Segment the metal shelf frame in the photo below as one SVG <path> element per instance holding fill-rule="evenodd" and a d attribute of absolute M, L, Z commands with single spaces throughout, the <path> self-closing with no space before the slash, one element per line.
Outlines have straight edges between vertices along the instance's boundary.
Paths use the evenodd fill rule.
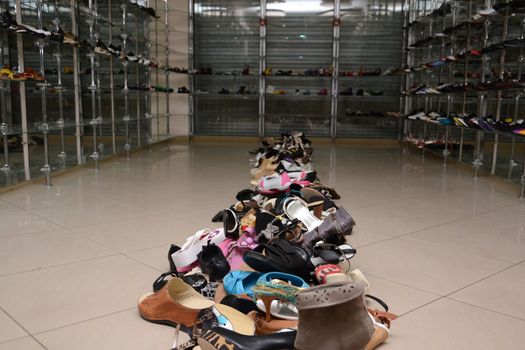
<path fill-rule="evenodd" d="M 490 8 L 496 3 L 492 0 L 447 0 L 443 1 L 427 0 L 407 0 L 405 11 L 403 67 L 417 67 L 424 63 L 436 60 L 436 52 L 442 57 L 461 51 L 468 52 L 472 49 L 480 50 L 508 39 L 511 32 L 514 38 L 525 39 L 525 14 L 511 14 L 508 8 L 499 11 L 497 16 L 486 16 L 472 20 L 478 10 Z M 458 94 L 418 95 L 407 95 L 403 97 L 404 114 L 408 115 L 412 112 L 420 109 L 426 114 L 433 112 L 441 112 L 442 104 L 441 99 L 446 98 L 446 115 L 453 113 L 464 115 L 475 112 L 478 117 L 486 117 L 492 110 L 496 122 L 504 118 L 502 109 L 505 102 L 506 112 L 515 121 L 519 120 L 522 89 L 507 92 L 498 90 L 492 99 L 488 94 L 480 94 L 476 97 L 468 96 L 466 91 L 458 99 L 459 105 L 454 100 Z M 516 73 L 517 80 L 521 80 L 524 58 L 524 49 L 522 45 L 518 48 L 509 48 L 520 52 L 517 59 L 507 59 L 507 48 L 503 47 L 497 51 L 497 57 L 490 52 L 482 51 L 480 64 L 472 64 L 472 60 L 467 56 L 460 66 L 453 61 L 445 67 L 441 66 L 438 73 L 434 70 L 428 69 L 406 75 L 404 79 L 403 90 L 408 90 L 415 80 L 430 86 L 437 82 L 458 83 L 457 73 L 462 72 L 461 83 L 466 84 L 475 78 L 471 78 L 471 70 L 479 69 L 479 83 L 486 83 L 488 72 L 492 71 L 498 80 L 504 80 L 507 67 Z M 474 129 L 472 163 L 474 180 L 478 178 L 485 161 L 484 152 L 488 150 L 487 137 L 491 138 L 491 158 L 487 168 L 491 175 L 496 175 L 504 155 L 500 149 L 503 137 L 510 138 L 510 154 L 506 169 L 506 179 L 510 181 L 515 180 L 514 173 L 519 164 L 516 160 L 517 154 L 517 146 L 521 144 L 525 151 L 525 143 L 519 142 L 514 134 L 504 135 L 498 132 L 490 133 Z M 443 163 L 445 167 L 450 156 L 449 147 L 452 131 L 456 132 L 458 139 L 457 162 L 465 162 L 465 132 L 467 128 L 407 119 L 403 129 L 404 140 L 413 140 L 413 128 L 422 135 L 423 140 L 431 139 L 441 139 L 444 144 Z M 459 46 L 457 39 L 457 31 L 453 32 L 447 40 L 443 37 L 440 44 L 433 46 L 436 40 L 421 50 L 409 50 L 410 43 L 433 36 L 457 25 L 462 22 L 466 31 L 465 39 L 460 41 L 465 46 Z M 444 4 L 450 4 L 452 9 L 450 13 L 437 17 L 430 14 Z M 521 186 L 519 197 L 525 199 L 525 158 L 522 165 L 522 173 L 519 179 Z M 482 30 L 481 37 L 474 42 L 471 34 L 473 25 Z M 515 95 L 509 100 L 508 92 Z M 516 16 L 522 21 L 515 21 Z"/>
<path fill-rule="evenodd" d="M 81 48 L 26 34 L 10 32 L 2 28 L 0 35 L 0 63 L 20 74 L 31 66 L 44 77 L 44 82 L 0 80 L 0 143 L 2 160 L 0 166 L 0 188 L 36 178 L 43 177 L 45 186 L 52 186 L 53 172 L 93 161 L 93 169 L 98 169 L 100 159 L 124 152 L 129 159 L 131 150 L 147 145 L 152 145 L 171 137 L 173 100 L 167 92 L 143 91 L 130 92 L 130 87 L 142 85 L 169 87 L 171 71 L 129 62 L 94 50 L 100 40 L 107 45 L 121 45 L 126 53 L 132 51 L 145 57 L 152 57 L 152 49 L 167 67 L 175 51 L 169 39 L 170 33 L 179 31 L 168 24 L 169 14 L 173 12 L 168 1 L 158 0 L 142 0 L 141 5 L 154 8 L 160 18 L 148 16 L 127 0 L 88 0 L 84 5 L 72 0 L 37 0 L 31 3 L 26 0 L 4 0 L 0 3 L 3 12 L 9 10 L 19 24 L 30 24 L 41 30 L 47 22 L 51 22 L 53 31 L 63 30 L 90 43 L 94 49 Z M 152 112 L 159 95 L 165 95 L 165 105 Z M 36 88 L 40 97 L 38 106 L 28 97 Z M 34 112 L 36 107 L 42 112 L 38 119 Z M 123 75 L 117 74 L 119 65 L 124 71 Z M 158 109 L 163 109 L 167 113 L 157 114 Z M 156 28 L 162 29 L 162 33 L 157 33 Z M 123 82 L 124 88 L 118 88 Z"/>
<path fill-rule="evenodd" d="M 200 49 L 209 59 L 191 57 L 190 69 L 201 69 L 205 67 L 196 67 L 198 63 L 207 62 L 220 53 L 224 58 L 214 69 L 213 73 L 205 75 L 213 85 L 222 84 L 229 90 L 236 80 L 227 81 L 214 70 L 221 71 L 231 60 L 244 61 L 250 65 L 258 65 L 250 70 L 250 75 L 233 75 L 240 79 L 247 76 L 258 77 L 258 99 L 257 112 L 250 116 L 258 128 L 248 131 L 262 137 L 275 133 L 275 127 L 268 128 L 268 116 L 272 108 L 267 89 L 270 85 L 279 84 L 301 86 L 305 89 L 313 89 L 313 85 L 317 84 L 327 91 L 328 106 L 325 113 L 315 113 L 317 119 L 311 122 L 317 125 L 329 125 L 322 133 L 333 140 L 340 137 L 337 125 L 343 123 L 344 107 L 341 112 L 341 101 L 346 101 L 351 105 L 351 100 L 340 94 L 340 86 L 343 81 L 347 87 L 351 77 L 354 84 L 363 84 L 367 86 L 377 78 L 384 82 L 384 78 L 394 81 L 401 78 L 396 76 L 356 77 L 340 76 L 339 72 L 342 59 L 347 66 L 353 51 L 346 46 L 344 52 L 340 50 L 341 36 L 344 31 L 350 37 L 356 29 L 364 39 L 364 32 L 354 27 L 353 19 L 348 17 L 354 10 L 342 7 L 341 0 L 323 2 L 322 15 L 292 15 L 287 23 L 280 21 L 286 17 L 275 17 L 274 3 L 266 0 L 238 5 L 232 2 L 230 8 L 225 7 L 226 2 L 220 4 L 199 2 L 190 0 L 190 52 L 194 53 Z M 266 75 L 265 71 L 271 64 L 275 69 L 279 62 L 288 63 L 296 61 L 298 56 L 279 48 L 289 45 L 295 54 L 300 52 L 301 64 L 310 68 L 329 67 L 330 73 L 325 76 L 277 75 Z M 209 114 L 209 104 L 201 112 L 199 103 L 196 99 L 203 88 L 212 95 L 219 91 L 208 91 L 209 87 L 195 80 L 199 75 L 191 75 L 190 101 L 190 136 L 197 134 L 196 125 L 205 122 L 202 117 Z M 382 1 L 371 0 L 362 7 L 368 12 L 366 21 L 358 20 L 373 26 L 373 11 L 398 12 L 401 26 L 402 13 L 399 9 L 409 4 L 402 1 L 392 1 L 385 5 Z M 326 49 L 326 62 L 321 62 L 315 55 L 319 45 Z M 398 112 L 401 99 L 398 87 L 395 82 L 395 92 L 398 96 L 390 112 Z M 386 59 L 381 61 L 396 67 L 401 59 L 401 48 L 396 48 L 400 53 L 392 60 Z M 228 18 L 238 12 L 243 14 L 243 20 L 239 20 L 240 26 L 234 18 L 229 23 Z M 209 13 L 195 13 L 200 9 L 200 5 L 209 7 Z M 224 28 L 236 34 L 221 36 L 220 31 Z M 280 36 L 287 31 L 292 32 L 297 31 L 294 37 Z M 377 60 L 382 57 L 380 53 L 370 52 L 371 57 Z M 356 66 L 368 63 L 354 60 L 350 63 Z M 195 38 L 195 35 L 204 31 L 209 35 Z M 390 107 L 392 99 L 385 99 L 384 104 Z M 242 43 L 237 48 L 235 39 L 240 38 Z M 216 23 L 212 23 L 214 15 L 213 11 L 217 11 Z M 307 42 L 311 46 L 302 48 L 303 42 Z M 305 102 L 313 100 L 308 96 L 304 96 Z M 323 23 L 321 30 L 316 27 L 317 23 Z M 308 38 L 299 34 L 308 31 Z M 251 84 L 243 81 L 237 83 L 243 85 Z M 207 126 L 205 130 L 212 130 L 211 126 Z M 254 21 L 258 20 L 258 30 Z M 312 96 L 318 92 L 312 90 Z M 302 99 L 295 97 L 298 102 Z M 233 105 L 230 112 L 234 112 Z M 246 86 L 251 89 L 255 86 Z M 206 22 L 208 17 L 212 20 Z M 235 6 L 247 6 L 243 8 Z M 196 15 L 200 15 L 197 21 Z"/>

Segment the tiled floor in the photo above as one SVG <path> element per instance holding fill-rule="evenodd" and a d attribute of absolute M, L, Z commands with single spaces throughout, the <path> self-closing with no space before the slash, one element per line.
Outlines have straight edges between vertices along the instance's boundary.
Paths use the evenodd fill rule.
<path fill-rule="evenodd" d="M 152 281 L 169 267 L 166 255 L 169 243 L 179 243 L 196 230 L 211 225 L 211 216 L 234 201 L 235 192 L 249 185 L 247 152 L 253 145 L 198 145 L 172 147 L 136 154 L 129 162 L 123 159 L 103 164 L 100 170 L 82 169 L 56 179 L 52 188 L 33 185 L 0 195 L 0 350 L 73 349 L 170 349 L 175 331 L 169 327 L 150 324 L 140 319 L 135 308 L 138 295 L 150 290 Z M 359 248 L 353 263 L 369 277 L 372 293 L 384 299 L 400 317 L 393 325 L 391 338 L 382 348 L 386 350 L 437 349 L 524 349 L 525 338 L 525 203 L 516 198 L 518 187 L 486 177 L 473 181 L 471 172 L 451 165 L 444 169 L 441 162 L 396 149 L 366 149 L 340 145 L 332 149 L 319 144 L 315 149 L 315 164 L 320 178 L 342 194 L 341 204 L 351 211 L 358 224 L 349 241 Z"/>

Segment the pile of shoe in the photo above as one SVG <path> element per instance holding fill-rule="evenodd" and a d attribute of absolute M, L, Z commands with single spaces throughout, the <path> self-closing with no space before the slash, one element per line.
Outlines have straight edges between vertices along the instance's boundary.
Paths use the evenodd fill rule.
<path fill-rule="evenodd" d="M 371 350 L 389 338 L 390 321 L 397 317 L 388 312 L 388 306 L 379 299 L 368 294 L 369 284 L 360 270 L 350 268 L 350 260 L 357 252 L 345 241 L 356 223 L 348 212 L 333 201 L 339 198 L 335 190 L 321 184 L 312 165 L 312 143 L 300 132 L 283 133 L 280 138 L 265 138 L 261 147 L 253 151 L 255 167 L 251 171 L 253 187 L 238 191 L 234 204 L 218 212 L 211 221 L 221 223 L 219 228 L 211 229 L 205 228 L 188 237 L 181 247 L 172 245 L 167 253 L 171 271 L 162 274 L 153 284 L 153 292 L 139 297 L 138 308 L 140 316 L 147 321 L 176 327 L 177 334 L 174 349 L 232 350 L 268 350 L 287 349 L 310 350 L 326 349 L 337 350 Z M 367 302 L 379 305 L 382 310 L 367 308 Z"/>

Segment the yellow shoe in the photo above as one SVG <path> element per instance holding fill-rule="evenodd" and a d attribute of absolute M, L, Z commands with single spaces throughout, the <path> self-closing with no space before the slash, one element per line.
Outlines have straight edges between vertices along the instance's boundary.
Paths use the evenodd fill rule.
<path fill-rule="evenodd" d="M 0 69 L 0 78 L 4 80 L 11 80 L 13 76 L 13 73 L 11 69 L 7 67 L 2 67 L 4 68 Z"/>

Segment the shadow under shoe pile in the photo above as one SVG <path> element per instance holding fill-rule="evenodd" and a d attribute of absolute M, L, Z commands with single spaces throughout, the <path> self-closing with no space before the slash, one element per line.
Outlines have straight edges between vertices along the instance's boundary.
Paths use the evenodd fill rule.
<path fill-rule="evenodd" d="M 252 187 L 238 191 L 234 204 L 217 212 L 211 221 L 219 224 L 219 228 L 205 228 L 188 237 L 182 246 L 172 245 L 167 253 L 171 271 L 162 274 L 153 284 L 153 292 L 142 296 L 138 302 L 139 315 L 147 321 L 176 327 L 173 349 L 232 350 L 324 349 L 333 350 L 371 350 L 388 339 L 391 320 L 396 318 L 381 299 L 369 295 L 370 285 L 360 270 L 351 268 L 350 260 L 357 252 L 346 240 L 356 223 L 349 212 L 335 203 L 339 196 L 335 190 L 322 184 L 313 168 L 311 142 L 298 131 L 263 140 L 263 147 L 251 152 L 256 156 L 255 167 L 251 171 Z M 376 303 L 382 310 L 367 307 L 369 303 Z"/>

